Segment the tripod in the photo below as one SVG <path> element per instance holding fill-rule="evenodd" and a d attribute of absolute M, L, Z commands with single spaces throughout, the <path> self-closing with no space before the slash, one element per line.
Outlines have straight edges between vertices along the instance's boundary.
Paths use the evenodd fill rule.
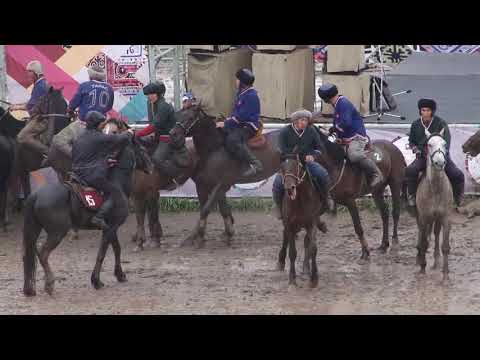
<path fill-rule="evenodd" d="M 379 75 L 380 83 L 379 85 L 374 79 L 373 84 L 372 93 L 370 94 L 376 102 L 377 94 L 378 93 L 380 101 L 376 113 L 371 113 L 363 116 L 365 119 L 371 117 L 377 117 L 377 122 L 379 122 L 383 116 L 386 116 L 402 120 L 406 120 L 405 116 L 397 115 L 387 112 L 393 110 L 397 107 L 391 108 L 386 101 L 383 94 L 384 87 L 384 83 L 386 83 L 385 65 L 384 61 L 383 52 L 380 45 L 374 46 L 374 51 L 371 52 L 366 59 L 366 61 L 378 52 L 378 57 L 380 61 L 380 77 Z M 411 93 L 413 90 L 405 90 L 392 94 L 392 97 Z"/>

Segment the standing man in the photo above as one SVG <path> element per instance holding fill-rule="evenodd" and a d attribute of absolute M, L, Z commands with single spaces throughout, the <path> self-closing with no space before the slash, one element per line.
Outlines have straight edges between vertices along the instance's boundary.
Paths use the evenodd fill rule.
<path fill-rule="evenodd" d="M 349 100 L 344 96 L 338 94 L 338 90 L 336 86 L 332 84 L 324 84 L 318 90 L 318 94 L 323 101 L 330 104 L 334 107 L 334 115 L 333 125 L 328 132 L 335 133 L 343 144 L 347 146 L 347 155 L 350 161 L 354 164 L 358 164 L 367 176 L 370 186 L 373 191 L 384 182 L 383 175 L 373 160 L 369 159 L 366 155 L 365 148 L 368 143 L 368 139 L 363 120 L 359 112 Z"/>

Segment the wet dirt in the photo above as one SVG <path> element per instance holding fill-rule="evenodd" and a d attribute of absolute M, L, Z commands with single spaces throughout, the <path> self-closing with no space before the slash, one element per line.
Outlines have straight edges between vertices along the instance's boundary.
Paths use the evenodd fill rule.
<path fill-rule="evenodd" d="M 280 272 L 275 270 L 281 243 L 282 225 L 268 214 L 260 212 L 234 212 L 236 234 L 232 246 L 228 247 L 222 242 L 223 222 L 218 213 L 211 214 L 208 223 L 205 248 L 199 249 L 178 247 L 197 221 L 197 213 L 171 214 L 160 214 L 165 235 L 160 248 L 134 253 L 135 244 L 130 241 L 135 227 L 135 217 L 131 214 L 127 222 L 120 230 L 119 237 L 122 247 L 122 265 L 128 279 L 126 283 L 118 283 L 113 274 L 113 253 L 110 247 L 100 276 L 106 287 L 96 291 L 90 284 L 90 275 L 94 265 L 100 238 L 100 231 L 81 231 L 79 240 L 66 238 L 50 256 L 50 263 L 57 280 L 54 294 L 50 297 L 43 289 L 44 270 L 38 264 L 37 275 L 37 297 L 27 298 L 22 294 L 23 281 L 21 216 L 15 216 L 8 235 L 0 231 L 0 314 L 476 314 L 480 312 L 480 239 L 476 236 L 480 223 L 480 218 L 466 219 L 464 215 L 452 214 L 450 269 L 450 280 L 443 283 L 441 271 L 429 268 L 433 262 L 433 244 L 429 247 L 427 273 L 419 278 L 415 264 L 417 228 L 413 218 L 403 211 L 400 221 L 398 246 L 390 249 L 386 255 L 372 250 L 370 262 L 360 262 L 360 247 L 348 213 L 339 213 L 337 217 L 324 216 L 330 232 L 317 235 L 319 278 L 318 288 L 309 288 L 308 278 L 301 274 L 303 257 L 303 231 L 297 239 L 297 287 L 288 285 L 289 260 L 287 255 L 286 271 Z M 371 250 L 379 246 L 381 237 L 381 220 L 374 211 L 362 210 L 361 217 Z M 43 232 L 39 241 L 46 239 Z"/>

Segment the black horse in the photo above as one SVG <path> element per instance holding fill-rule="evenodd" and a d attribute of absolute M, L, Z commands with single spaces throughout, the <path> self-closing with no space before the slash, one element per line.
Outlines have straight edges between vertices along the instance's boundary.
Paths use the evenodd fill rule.
<path fill-rule="evenodd" d="M 36 192 L 30 195 L 26 202 L 24 218 L 24 231 L 23 236 L 24 254 L 23 258 L 24 268 L 24 293 L 27 297 L 36 295 L 35 285 L 36 259 L 37 255 L 45 273 L 45 291 L 49 294 L 53 293 L 55 280 L 48 261 L 49 255 L 60 243 L 72 227 L 79 229 L 94 230 L 89 224 L 94 212 L 87 210 L 78 198 L 68 186 L 59 183 L 45 185 Z M 103 287 L 100 277 L 101 267 L 109 245 L 111 244 L 114 252 L 115 260 L 115 267 L 114 274 L 119 282 L 126 282 L 126 277 L 121 267 L 120 256 L 121 250 L 117 235 L 118 228 L 124 223 L 128 216 L 128 199 L 132 185 L 132 178 L 135 168 L 149 173 L 153 172 L 153 165 L 145 149 L 134 140 L 132 144 L 128 146 L 120 153 L 118 158 L 119 162 L 111 172 L 111 181 L 121 187 L 124 195 L 122 203 L 116 205 L 106 220 L 110 227 L 103 234 L 94 269 L 91 276 L 91 282 L 95 289 Z M 47 240 L 37 252 L 36 246 L 37 240 L 42 229 L 47 232 Z"/>
<path fill-rule="evenodd" d="M 9 182 L 13 173 L 15 157 L 15 139 L 18 133 L 22 130 L 25 125 L 25 121 L 20 121 L 11 115 L 11 113 L 0 107 L 0 226 L 5 232 L 7 229 L 6 213 L 7 205 L 7 195 Z"/>

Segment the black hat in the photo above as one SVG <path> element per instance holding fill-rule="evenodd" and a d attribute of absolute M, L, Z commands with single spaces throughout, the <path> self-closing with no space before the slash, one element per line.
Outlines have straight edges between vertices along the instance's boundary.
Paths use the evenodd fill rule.
<path fill-rule="evenodd" d="M 431 99 L 420 99 L 418 102 L 418 109 L 421 110 L 421 108 L 428 108 L 432 110 L 432 113 L 435 113 L 437 106 L 435 101 Z"/>
<path fill-rule="evenodd" d="M 162 96 L 165 94 L 166 90 L 165 84 L 162 82 L 154 82 L 147 85 L 143 88 L 143 92 L 145 95 L 154 94 L 159 94 L 157 95 Z"/>
<path fill-rule="evenodd" d="M 338 89 L 334 84 L 330 84 L 329 83 L 322 85 L 318 90 L 318 94 L 321 99 L 326 102 L 327 102 L 332 98 L 337 95 L 338 95 Z"/>
<path fill-rule="evenodd" d="M 92 129 L 93 129 L 97 128 L 99 124 L 100 124 L 106 120 L 106 117 L 101 113 L 97 111 L 90 111 L 86 114 L 85 121 L 87 125 L 87 128 Z"/>
<path fill-rule="evenodd" d="M 236 74 L 236 78 L 243 84 L 247 86 L 250 86 L 254 84 L 255 78 L 253 74 L 249 69 L 243 68 L 239 70 L 238 70 Z"/>

